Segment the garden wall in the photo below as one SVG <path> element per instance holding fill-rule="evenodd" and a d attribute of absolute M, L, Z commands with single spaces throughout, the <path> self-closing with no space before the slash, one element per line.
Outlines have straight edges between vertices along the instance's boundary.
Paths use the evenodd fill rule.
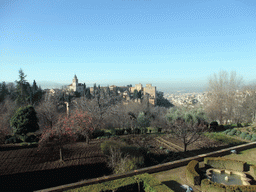
<path fill-rule="evenodd" d="M 205 154 L 203 154 L 188 158 L 171 162 L 166 163 L 157 165 L 128 172 L 124 174 L 113 175 L 109 176 L 105 176 L 100 178 L 92 179 L 75 183 L 64 185 L 46 189 L 44 190 L 39 190 L 42 192 L 54 192 L 77 188 L 80 187 L 104 182 L 123 178 L 145 173 L 152 173 L 164 171 L 183 166 L 186 166 L 191 160 L 203 161 L 205 157 L 216 157 L 230 154 L 231 149 L 232 150 L 236 150 L 238 152 L 243 150 L 252 148 L 256 147 L 256 142 L 252 142 L 250 143 L 228 148 L 213 152 Z"/>

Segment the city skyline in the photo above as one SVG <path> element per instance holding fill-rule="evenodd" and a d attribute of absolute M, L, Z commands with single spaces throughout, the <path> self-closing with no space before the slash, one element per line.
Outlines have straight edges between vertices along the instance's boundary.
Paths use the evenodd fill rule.
<path fill-rule="evenodd" d="M 22 1 L 3 0 L 0 4 L 0 81 L 13 82 L 18 79 L 18 72 L 20 67 L 27 76 L 27 82 L 47 82 L 65 85 L 69 85 L 76 74 L 80 82 L 88 85 L 99 84 L 103 86 L 110 85 L 145 84 L 149 83 L 159 88 L 164 87 L 175 88 L 194 87 L 205 87 L 209 76 L 222 70 L 236 71 L 238 75 L 243 76 L 245 83 L 255 81 L 254 75 L 256 71 L 255 56 L 256 3 L 252 1 L 234 1 L 228 0 L 220 2 L 199 0 L 193 1 L 158 1 L 154 0 L 128 1 L 113 0 L 105 1 L 96 0 L 92 2 L 76 1 L 34 1 L 30 0 Z"/>

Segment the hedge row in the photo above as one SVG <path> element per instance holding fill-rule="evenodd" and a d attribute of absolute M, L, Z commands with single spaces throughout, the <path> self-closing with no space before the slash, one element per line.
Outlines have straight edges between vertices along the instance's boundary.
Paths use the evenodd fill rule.
<path fill-rule="evenodd" d="M 204 158 L 204 164 L 215 168 L 222 169 L 228 169 L 237 171 L 241 171 L 241 172 L 245 170 L 246 162 L 236 160 L 232 160 L 218 157 L 208 157 Z"/>
<path fill-rule="evenodd" d="M 204 192 L 239 192 L 255 192 L 256 190 L 256 185 L 250 185 L 246 186 L 240 185 L 235 186 L 219 184 L 220 183 L 213 182 L 208 179 L 205 179 L 201 181 L 201 190 Z"/>
<path fill-rule="evenodd" d="M 130 177 L 128 177 L 124 178 L 106 182 L 91 185 L 69 190 L 66 192 L 77 192 L 81 191 L 86 192 L 98 192 L 117 191 L 115 192 L 122 191 L 133 191 L 131 190 L 135 189 L 139 188 L 137 187 L 142 185 L 145 191 L 148 192 L 164 192 L 162 191 L 169 192 L 173 192 L 172 190 L 155 178 L 147 173 L 139 175 Z"/>
<path fill-rule="evenodd" d="M 197 171 L 198 171 L 199 167 L 199 162 L 195 160 L 191 160 L 193 161 L 190 161 L 186 167 L 186 176 L 188 181 L 193 185 L 200 185 L 201 180 L 200 177 L 200 176 Z"/>
<path fill-rule="evenodd" d="M 250 165 L 250 170 L 254 175 L 253 176 L 255 181 L 256 179 L 256 166 L 254 165 Z"/>

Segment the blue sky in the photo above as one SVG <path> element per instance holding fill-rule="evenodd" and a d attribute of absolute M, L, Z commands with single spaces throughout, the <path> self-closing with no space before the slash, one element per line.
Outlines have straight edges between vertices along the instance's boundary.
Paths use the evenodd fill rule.
<path fill-rule="evenodd" d="M 12 82 L 18 79 L 18 70 L 22 68 L 29 82 L 35 81 L 49 81 L 59 83 L 70 84 L 75 73 L 80 81 L 89 85 L 95 83 L 103 85 L 123 85 L 139 83 L 145 84 L 150 83 L 157 86 L 181 87 L 186 86 L 199 86 L 206 83 L 208 76 L 221 70 L 235 71 L 244 78 L 245 82 L 255 80 L 256 68 L 256 1 L 252 0 L 225 0 L 221 1 L 211 0 L 90 0 L 46 0 L 42 1 L 34 0 L 0 0 L 0 81 Z"/>

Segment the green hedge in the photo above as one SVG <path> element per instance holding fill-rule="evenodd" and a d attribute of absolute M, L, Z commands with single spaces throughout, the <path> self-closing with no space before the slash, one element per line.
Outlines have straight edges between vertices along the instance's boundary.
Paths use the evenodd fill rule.
<path fill-rule="evenodd" d="M 65 192 L 98 192 L 117 191 L 127 191 L 138 187 L 138 184 L 143 186 L 144 190 L 147 192 L 173 192 L 173 190 L 172 190 L 155 178 L 147 173 L 139 175 L 125 178 L 105 182 L 82 187 L 80 188 L 72 189 Z"/>
<path fill-rule="evenodd" d="M 186 167 L 186 176 L 188 181 L 193 185 L 200 185 L 201 180 L 200 177 L 200 176 L 197 171 L 198 171 L 199 167 L 199 162 L 195 160 L 191 160 L 193 161 L 190 161 Z"/>
<path fill-rule="evenodd" d="M 254 175 L 253 176 L 255 181 L 256 179 L 256 166 L 254 165 L 250 165 L 250 170 Z"/>
<path fill-rule="evenodd" d="M 251 185 L 245 186 L 241 185 L 233 186 L 225 185 L 210 181 L 209 179 L 205 179 L 201 181 L 201 190 L 204 192 L 255 192 L 256 190 L 256 185 Z"/>
<path fill-rule="evenodd" d="M 241 172 L 245 170 L 246 162 L 236 160 L 232 160 L 219 157 L 208 157 L 204 158 L 204 164 L 215 168 L 222 169 L 228 169 L 237 171 L 241 171 Z"/>
<path fill-rule="evenodd" d="M 204 192 L 226 192 L 225 186 L 215 182 L 213 182 L 208 179 L 205 179 L 201 181 L 201 190 Z"/>

